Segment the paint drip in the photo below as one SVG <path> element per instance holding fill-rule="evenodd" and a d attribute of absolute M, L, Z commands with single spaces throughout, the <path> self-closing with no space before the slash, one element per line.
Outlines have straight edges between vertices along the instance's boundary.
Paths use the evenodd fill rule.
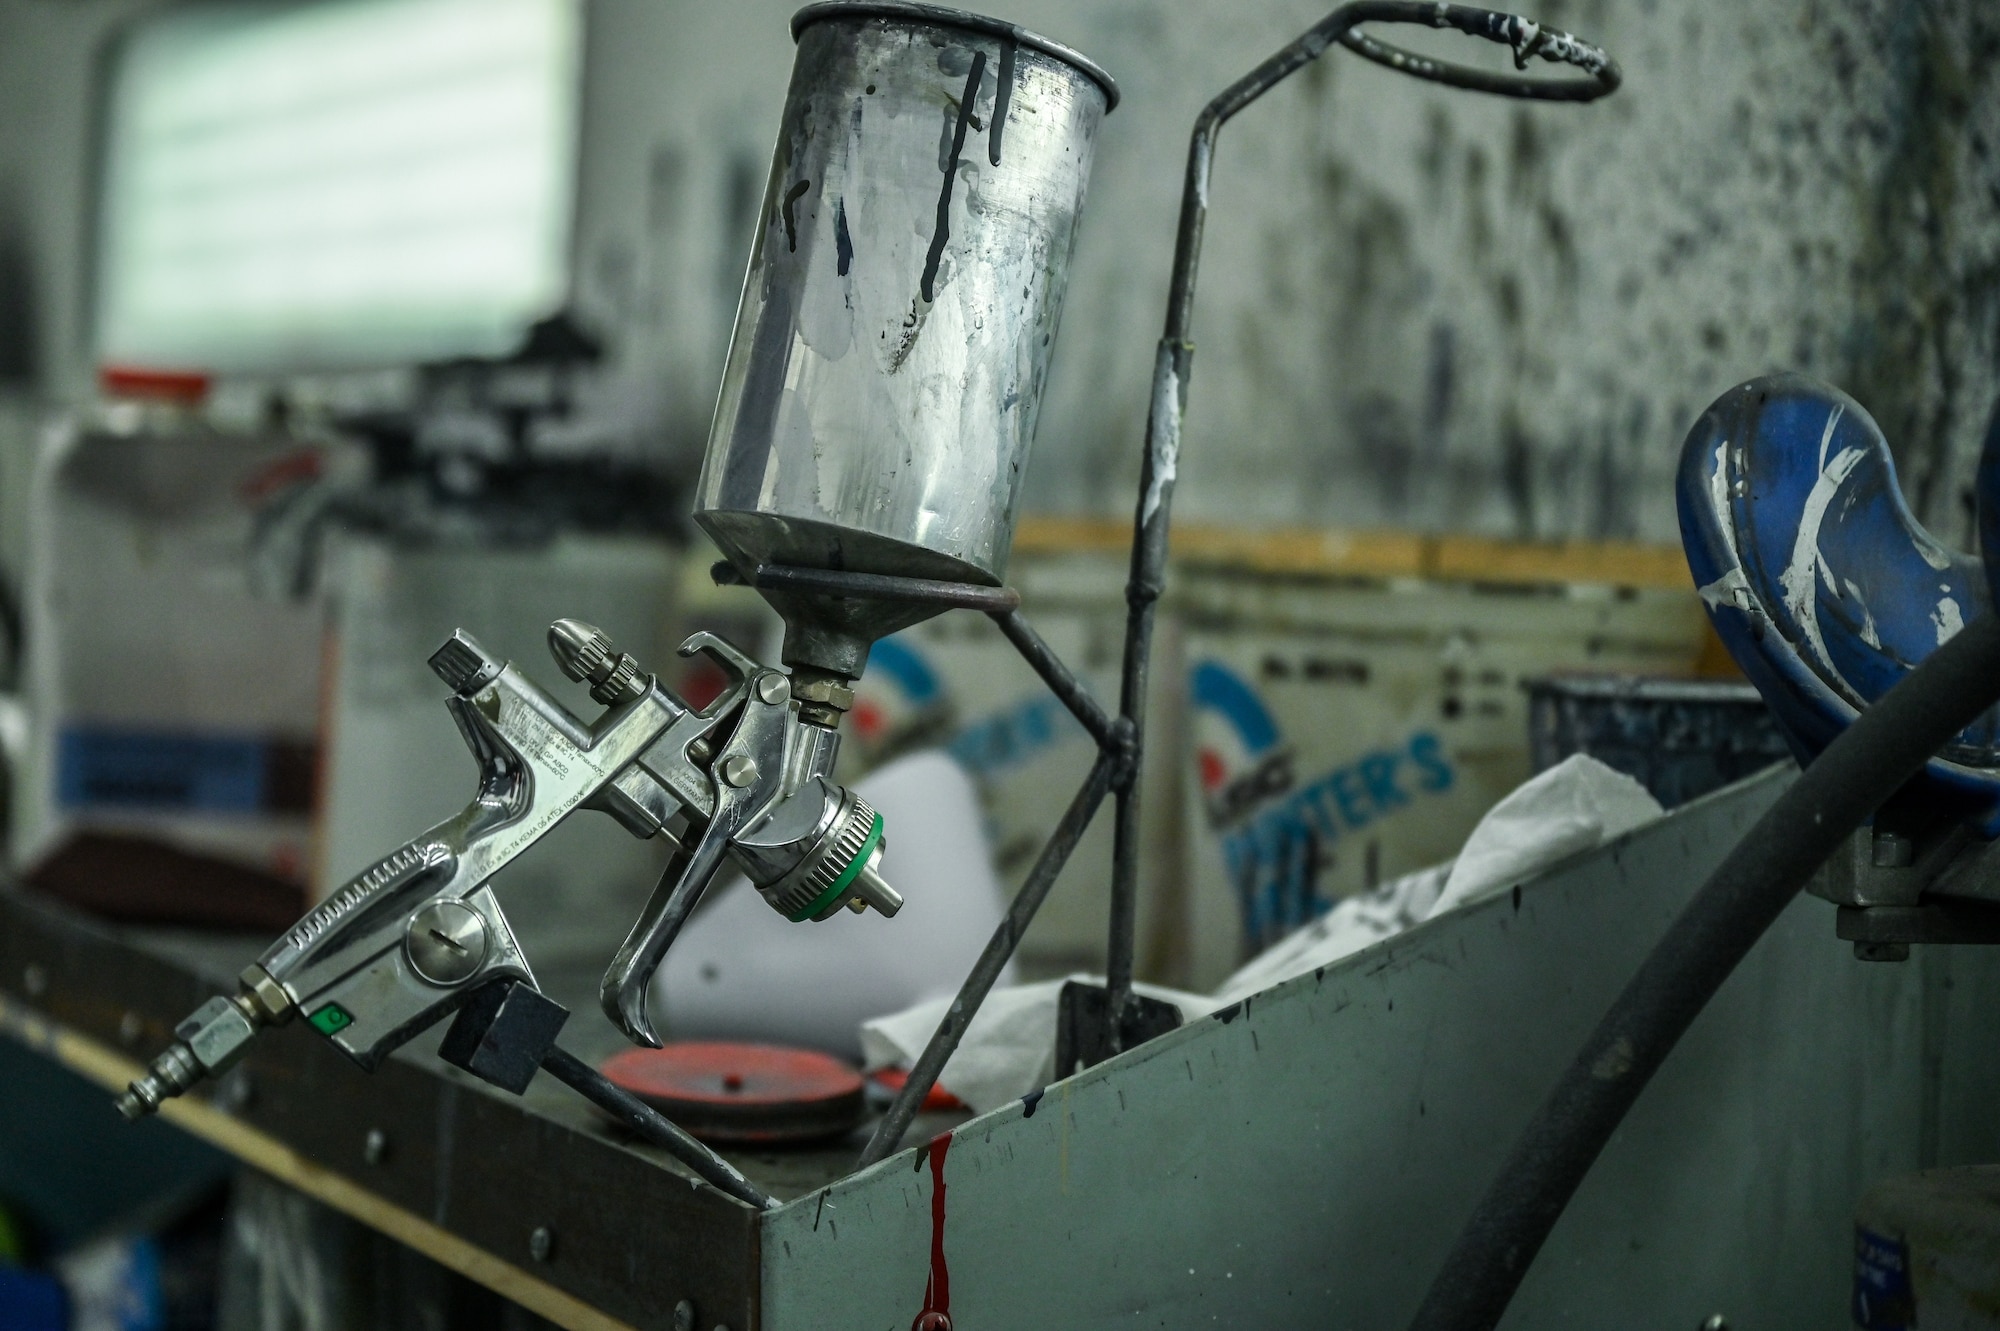
<path fill-rule="evenodd" d="M 926 1149 L 933 1181 L 930 1265 L 923 1306 L 912 1324 L 912 1331 L 951 1331 L 949 1277 L 944 1248 L 946 1208 L 945 1160 L 953 1139 L 952 1133 L 945 1133 L 933 1138 Z"/>

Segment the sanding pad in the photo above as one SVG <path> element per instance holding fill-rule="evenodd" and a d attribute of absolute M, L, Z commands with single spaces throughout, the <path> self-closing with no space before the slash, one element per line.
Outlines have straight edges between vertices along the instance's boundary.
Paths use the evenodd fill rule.
<path fill-rule="evenodd" d="M 677 1042 L 658 1049 L 627 1049 L 601 1063 L 600 1071 L 615 1084 L 654 1107 L 694 1136 L 711 1142 L 765 1144 L 807 1142 L 842 1135 L 859 1124 L 865 1107 L 863 1077 L 845 1062 L 818 1051 L 762 1044 L 725 1042 Z"/>

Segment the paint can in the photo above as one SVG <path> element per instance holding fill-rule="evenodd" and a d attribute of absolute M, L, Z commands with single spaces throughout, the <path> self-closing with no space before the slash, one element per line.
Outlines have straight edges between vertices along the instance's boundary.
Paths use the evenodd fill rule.
<path fill-rule="evenodd" d="M 1756 687 L 1744 680 L 1665 678 L 1595 673 L 1562 673 L 1528 681 L 1530 748 L 1535 771 L 1545 771 L 1573 753 L 1585 753 L 1640 781 L 1669 810 L 1793 756 L 1783 734 Z"/>

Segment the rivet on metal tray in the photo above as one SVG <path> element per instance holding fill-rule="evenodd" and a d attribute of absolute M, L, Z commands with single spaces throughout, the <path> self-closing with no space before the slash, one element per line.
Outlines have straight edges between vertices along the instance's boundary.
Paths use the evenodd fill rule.
<path fill-rule="evenodd" d="M 118 1036 L 121 1043 L 129 1047 L 137 1045 L 144 1033 L 144 1021 L 136 1011 L 126 1010 L 119 1019 Z"/>
<path fill-rule="evenodd" d="M 363 1150 L 364 1161 L 372 1166 L 381 1164 L 386 1157 L 388 1146 L 387 1135 L 380 1128 L 369 1128 L 364 1139 Z"/>
<path fill-rule="evenodd" d="M 691 1301 L 684 1299 L 676 1304 L 673 1311 L 672 1331 L 694 1331 L 695 1310 Z"/>
<path fill-rule="evenodd" d="M 40 998 L 46 993 L 48 986 L 48 978 L 46 970 L 38 964 L 29 963 L 23 970 L 23 989 L 29 998 Z"/>
<path fill-rule="evenodd" d="M 548 1262 L 552 1256 L 554 1241 L 552 1232 L 547 1226 L 538 1226 L 532 1231 L 529 1241 L 529 1252 L 535 1262 Z"/>

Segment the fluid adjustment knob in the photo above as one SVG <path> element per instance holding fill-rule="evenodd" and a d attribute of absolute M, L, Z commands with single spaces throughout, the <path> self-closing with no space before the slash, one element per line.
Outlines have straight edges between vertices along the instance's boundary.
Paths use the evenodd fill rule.
<path fill-rule="evenodd" d="M 885 916 L 895 916 L 904 900 L 876 871 L 886 846 L 881 815 L 850 791 L 841 793 L 840 805 L 831 825 L 791 870 L 774 881 L 756 883 L 766 901 L 792 922 L 827 919 L 844 906 L 859 911 L 871 905 Z"/>
<path fill-rule="evenodd" d="M 590 684 L 592 698 L 604 706 L 643 697 L 650 685 L 635 657 L 619 652 L 609 637 L 596 627 L 575 619 L 563 618 L 552 623 L 548 631 L 548 645 L 559 668 L 572 680 Z"/>

